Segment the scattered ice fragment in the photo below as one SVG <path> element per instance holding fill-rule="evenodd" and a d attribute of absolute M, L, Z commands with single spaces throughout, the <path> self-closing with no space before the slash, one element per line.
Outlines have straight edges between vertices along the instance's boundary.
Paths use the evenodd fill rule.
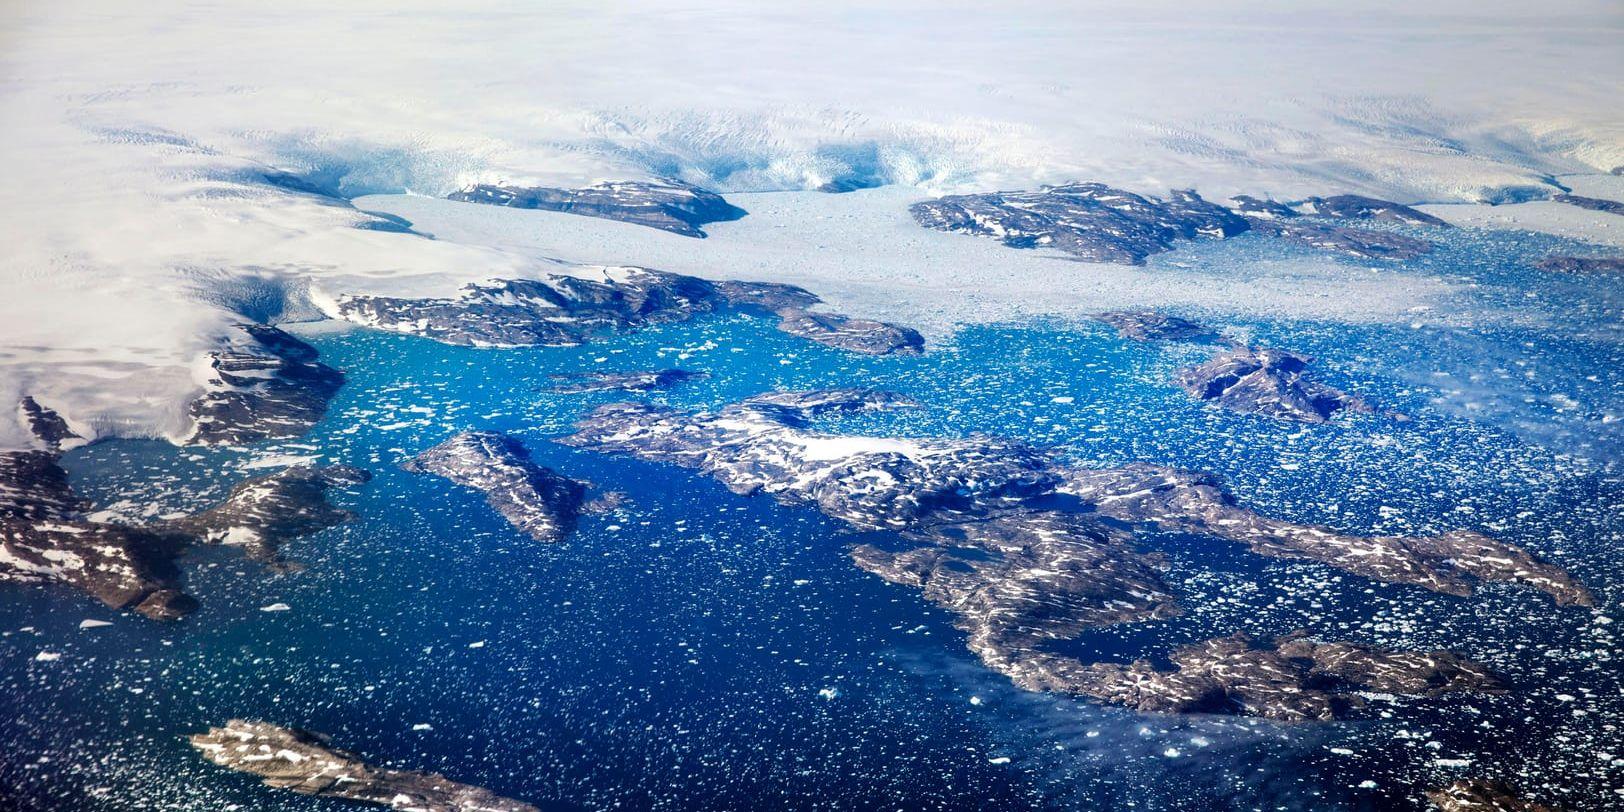
<path fill-rule="evenodd" d="M 1051 399 L 1051 403 L 1062 404 L 1068 404 L 1074 402 L 1074 397 L 1068 396 L 1058 396 Z"/>
<path fill-rule="evenodd" d="M 82 629 L 88 629 L 109 626 L 113 624 L 109 621 L 90 619 L 85 619 L 79 624 L 78 628 Z"/>
<path fill-rule="evenodd" d="M 983 700 L 978 696 L 972 696 L 969 700 L 970 704 L 978 706 L 981 705 Z"/>
<path fill-rule="evenodd" d="M 282 612 L 291 610 L 291 606 L 285 603 L 277 602 L 260 608 L 260 611 L 265 612 Z"/>
<path fill-rule="evenodd" d="M 840 693 L 838 689 L 833 687 L 827 687 L 819 690 L 817 694 L 819 698 L 826 700 L 832 700 L 838 697 Z"/>
<path fill-rule="evenodd" d="M 57 652 L 40 651 L 34 659 L 41 662 L 50 662 L 59 660 L 62 655 Z"/>
<path fill-rule="evenodd" d="M 484 647 L 486 641 L 482 640 L 468 644 L 468 648 L 475 649 Z"/>
<path fill-rule="evenodd" d="M 988 761 L 991 764 L 998 765 L 1007 764 L 1011 761 L 1010 757 L 1004 756 L 989 758 Z"/>
<path fill-rule="evenodd" d="M 411 728 L 412 731 L 429 731 L 433 730 L 433 725 L 426 723 L 413 724 Z"/>

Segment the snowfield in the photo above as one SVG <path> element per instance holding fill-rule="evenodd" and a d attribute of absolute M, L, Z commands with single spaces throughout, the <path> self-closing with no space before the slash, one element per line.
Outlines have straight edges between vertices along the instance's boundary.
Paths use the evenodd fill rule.
<path fill-rule="evenodd" d="M 198 362 L 238 320 L 312 317 L 305 293 L 451 288 L 471 278 L 530 276 L 605 250 L 504 239 L 499 247 L 453 239 L 449 224 L 436 240 L 354 227 L 373 220 L 343 201 L 356 195 L 415 193 L 437 198 L 475 181 L 577 186 L 602 180 L 673 177 L 731 193 L 896 185 L 852 203 L 894 242 L 893 221 L 859 207 L 866 201 L 1074 180 L 1097 180 L 1146 194 L 1193 186 L 1213 200 L 1238 191 L 1280 197 L 1356 191 L 1408 202 L 1506 202 L 1537 198 L 1624 163 L 1624 120 L 1616 113 L 1624 16 L 1613 2 L 1384 4 L 1378 12 L 1325 2 L 1255 4 L 1243 11 L 1170 2 L 968 4 L 716 3 L 390 4 L 71 3 L 13 3 L 0 26 L 0 150 L 9 164 L 0 183 L 0 404 L 28 392 L 87 436 L 187 436 L 184 403 L 199 389 Z M 1055 308 L 1028 302 L 982 306 L 1031 280 L 1063 278 L 1075 265 L 1033 272 L 1038 256 L 1010 260 L 1015 286 L 980 246 L 910 265 L 897 283 L 928 291 L 928 320 L 940 325 Z M 860 262 L 842 279 L 834 262 L 759 262 L 752 272 L 778 271 L 858 313 L 896 318 L 887 289 Z M 1373 300 L 1364 316 L 1424 299 L 1432 282 L 1409 280 L 1395 291 L 1339 290 L 1315 298 L 1289 288 L 1267 298 L 1281 312 L 1327 317 L 1314 298 Z M 752 217 L 714 229 L 738 237 L 712 261 L 781 253 Z M 782 198 L 784 241 L 805 240 L 799 226 L 837 205 L 805 195 Z M 1086 303 L 1141 302 L 1126 278 L 1104 279 Z M 28 445 L 25 430 L 0 408 L 0 448 Z M 702 261 L 662 247 L 657 255 L 616 257 L 642 266 Z M 1564 212 L 1563 233 L 1590 234 L 1596 218 Z M 284 171 L 330 198 L 266 181 Z M 1197 289 L 1189 301 L 1223 308 L 1223 295 Z M 750 275 L 729 265 L 708 275 Z"/>

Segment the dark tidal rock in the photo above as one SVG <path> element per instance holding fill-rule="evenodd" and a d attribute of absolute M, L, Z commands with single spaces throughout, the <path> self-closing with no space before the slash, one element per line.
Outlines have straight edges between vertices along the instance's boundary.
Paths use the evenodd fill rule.
<path fill-rule="evenodd" d="M 128 608 L 154 619 L 175 619 L 194 610 L 197 602 L 182 591 L 176 560 L 193 543 L 240 544 L 261 560 L 276 561 L 275 550 L 282 542 L 348 521 L 352 514 L 329 506 L 324 496 L 329 487 L 358 484 L 368 478 L 365 472 L 344 465 L 325 468 L 293 468 L 240 483 L 223 504 L 189 517 L 138 526 L 90 520 L 90 506 L 77 497 L 53 453 L 37 452 L 0 452 L 0 580 L 52 581 L 70 584 L 114 608 Z"/>
<path fill-rule="evenodd" d="M 674 369 L 637 371 L 565 373 L 549 376 L 560 382 L 546 390 L 558 394 L 586 393 L 608 391 L 649 391 L 671 387 L 687 381 L 708 378 L 708 373 Z"/>
<path fill-rule="evenodd" d="M 1235 411 L 1300 422 L 1324 422 L 1340 409 L 1367 413 L 1373 411 L 1363 400 L 1310 379 L 1306 373 L 1310 358 L 1281 350 L 1237 347 L 1215 356 L 1205 363 L 1181 370 L 1175 375 L 1175 382 L 1193 397 Z"/>
<path fill-rule="evenodd" d="M 896 325 L 804 310 L 820 300 L 801 288 L 781 284 L 732 281 L 718 282 L 642 268 L 604 268 L 594 276 L 551 275 L 544 279 L 502 280 L 466 286 L 459 297 L 447 299 L 344 296 L 337 302 L 337 317 L 374 328 L 423 336 L 446 343 L 480 347 L 573 346 L 649 325 L 677 322 L 729 310 L 778 316 L 779 330 L 841 349 L 869 354 L 918 352 L 923 342 L 916 331 Z"/>
<path fill-rule="evenodd" d="M 267 439 L 299 437 L 323 417 L 329 401 L 345 381 L 341 372 L 318 362 L 315 349 L 279 328 L 258 324 L 242 324 L 237 340 L 210 354 L 211 379 L 205 383 L 205 391 L 188 406 L 196 429 L 187 442 L 212 445 L 248 443 Z"/>
<path fill-rule="evenodd" d="M 1624 274 L 1624 258 L 1581 257 L 1571 256 L 1552 256 L 1539 261 L 1535 266 L 1542 270 L 1566 273 L 1589 274 Z"/>
<path fill-rule="evenodd" d="M 483 493 L 489 505 L 521 532 L 540 542 L 558 542 L 573 531 L 583 505 L 586 486 L 533 462 L 524 446 L 515 439 L 496 432 L 473 431 L 459 434 L 417 455 L 401 466 L 410 472 L 434 474 Z"/>
<path fill-rule="evenodd" d="M 537 187 L 529 188 L 484 184 L 476 185 L 449 195 L 451 200 L 517 208 L 555 211 L 627 222 L 698 238 L 706 237 L 700 226 L 712 222 L 737 220 L 747 214 L 712 191 L 674 181 L 653 182 L 626 181 L 605 183 L 579 189 Z"/>
<path fill-rule="evenodd" d="M 1479 779 L 1457 780 L 1446 787 L 1426 792 L 1426 797 L 1440 812 L 1556 812 L 1555 808 L 1528 800 L 1520 795 L 1509 785 L 1503 782 Z"/>
<path fill-rule="evenodd" d="M 1168 617 L 1180 612 L 1157 553 L 1140 549 L 1146 540 L 1121 528 L 1149 524 L 1242 541 L 1258 554 L 1316 560 L 1360 574 L 1459 593 L 1466 576 L 1531 583 L 1573 603 L 1589 596 L 1563 573 L 1511 547 L 1474 534 L 1453 534 L 1427 539 L 1360 538 L 1262 517 L 1240 508 L 1210 477 L 1146 465 L 1097 471 L 1065 468 L 1044 450 L 998 438 L 912 439 L 827 434 L 807 429 L 805 411 L 832 402 L 845 410 L 876 402 L 865 389 L 850 392 L 770 393 L 708 414 L 644 404 L 611 404 L 582 418 L 564 444 L 697 469 L 741 494 L 766 494 L 786 504 L 810 506 L 858 530 L 891 532 L 852 548 L 854 563 L 886 580 L 921 590 L 926 599 L 949 610 L 981 661 L 1028 689 L 1066 691 L 1155 711 L 1248 713 L 1284 719 L 1329 718 L 1358 705 L 1348 692 L 1362 688 L 1419 694 L 1498 688 L 1486 671 L 1445 652 L 1407 655 L 1341 643 L 1288 640 L 1264 649 L 1245 641 L 1214 641 L 1176 656 L 1182 666 L 1162 672 L 1149 664 L 1093 664 L 1044 650 L 1050 641 L 1071 639 L 1089 628 Z M 1407 556 L 1408 566 L 1375 560 Z"/>
<path fill-rule="evenodd" d="M 1094 318 L 1115 328 L 1122 337 L 1140 341 L 1174 341 L 1207 342 L 1216 340 L 1219 336 L 1215 330 L 1193 321 L 1153 311 L 1115 311 L 1096 314 Z"/>
<path fill-rule="evenodd" d="M 263 722 L 238 719 L 189 737 L 190 744 L 215 765 L 260 777 L 266 786 L 307 795 L 345 800 L 419 812 L 540 812 L 535 806 L 495 795 L 487 789 L 455 782 L 439 774 L 377 767 L 355 753 L 335 748 L 327 736 Z"/>
<path fill-rule="evenodd" d="M 1601 212 L 1624 215 L 1624 203 L 1611 200 L 1567 194 L 1556 194 L 1549 199 L 1584 209 Z"/>
<path fill-rule="evenodd" d="M 1370 219 L 1387 220 L 1406 224 L 1448 227 L 1447 222 L 1403 204 L 1352 194 L 1326 197 L 1309 197 L 1298 206 L 1313 215 L 1346 219 Z"/>

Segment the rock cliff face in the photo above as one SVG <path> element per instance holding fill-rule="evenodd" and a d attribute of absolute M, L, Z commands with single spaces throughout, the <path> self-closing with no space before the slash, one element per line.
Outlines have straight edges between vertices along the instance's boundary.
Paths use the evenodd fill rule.
<path fill-rule="evenodd" d="M 606 183 L 579 189 L 521 187 L 479 184 L 449 195 L 452 200 L 527 209 L 554 211 L 622 221 L 698 238 L 707 236 L 700 226 L 712 222 L 737 220 L 747 214 L 744 210 L 732 205 L 714 192 L 678 182 L 652 182 L 627 181 Z"/>
<path fill-rule="evenodd" d="M 266 439 L 299 437 L 321 419 L 331 398 L 345 382 L 341 372 L 318 362 L 314 348 L 278 328 L 257 324 L 242 324 L 238 340 L 210 354 L 209 374 L 204 393 L 192 402 L 188 410 L 196 425 L 190 443 L 213 445 L 250 443 Z"/>
<path fill-rule="evenodd" d="M 1361 399 L 1313 380 L 1307 376 L 1308 357 L 1281 350 L 1235 347 L 1199 365 L 1180 370 L 1174 381 L 1193 397 L 1234 411 L 1261 415 L 1289 421 L 1316 423 L 1328 421 L 1337 411 L 1373 412 L 1372 408 Z"/>
<path fill-rule="evenodd" d="M 174 561 L 193 543 L 222 543 L 243 546 L 256 558 L 276 562 L 276 549 L 282 542 L 348 521 L 352 514 L 329 506 L 324 496 L 329 488 L 365 482 L 366 473 L 347 466 L 290 469 L 241 483 L 223 504 L 193 516 L 139 527 L 94 521 L 87 517 L 89 507 L 72 492 L 67 475 L 50 452 L 35 452 L 0 452 L 0 580 L 53 581 L 72 585 L 113 608 L 127 608 L 155 619 L 176 619 L 196 609 L 196 600 L 182 591 L 180 573 Z"/>
<path fill-rule="evenodd" d="M 1232 198 L 1233 209 L 1210 203 L 1193 191 L 1173 191 L 1167 200 L 1145 197 L 1096 183 L 1074 183 L 1031 191 L 999 192 L 949 196 L 914 204 L 910 210 L 919 225 L 938 230 L 992 237 L 1014 248 L 1054 248 L 1089 262 L 1142 264 L 1148 256 L 1173 249 L 1179 240 L 1231 237 L 1251 230 L 1309 247 L 1365 258 L 1407 259 L 1432 250 L 1428 242 L 1394 233 L 1299 221 L 1299 211 L 1286 204 L 1243 195 Z M 1312 198 L 1298 204 L 1307 214 L 1340 219 L 1380 219 L 1410 224 L 1447 225 L 1442 221 L 1404 205 L 1352 195 Z"/>
<path fill-rule="evenodd" d="M 558 542 L 573 531 L 583 505 L 586 486 L 533 462 L 527 450 L 517 440 L 496 432 L 478 431 L 461 433 L 421 453 L 402 465 L 407 471 L 437 475 L 485 494 L 488 504 L 521 532 L 540 542 Z"/>
<path fill-rule="evenodd" d="M 333 316 L 374 328 L 418 335 L 451 344 L 486 347 L 574 346 L 645 326 L 682 321 L 729 310 L 777 315 L 781 331 L 841 349 L 868 354 L 911 353 L 920 351 L 923 342 L 917 332 L 897 325 L 805 310 L 820 300 L 806 290 L 776 283 L 718 282 L 641 268 L 617 266 L 578 276 L 555 274 L 539 280 L 502 280 L 466 286 L 457 298 L 340 297 Z"/>
<path fill-rule="evenodd" d="M 207 760 L 226 768 L 260 777 L 266 786 L 312 796 L 345 800 L 417 812 L 540 812 L 535 806 L 496 795 L 487 789 L 455 782 L 438 774 L 373 766 L 357 754 L 333 747 L 328 736 L 258 721 L 232 720 L 225 725 L 189 737 L 190 742 Z"/>
<path fill-rule="evenodd" d="M 891 530 L 889 539 L 856 545 L 850 553 L 858 566 L 894 583 L 919 589 L 926 599 L 952 612 L 970 647 L 985 664 L 1030 689 L 1067 691 L 1152 711 L 1249 713 L 1283 719 L 1326 719 L 1358 705 L 1352 692 L 1363 689 L 1419 694 L 1498 688 L 1488 672 L 1443 651 L 1421 654 L 1382 651 L 1352 644 L 1289 638 L 1264 648 L 1242 639 L 1215 640 L 1174 654 L 1175 670 L 1162 671 L 1149 664 L 1095 664 L 1049 651 L 1048 646 L 1100 626 L 1170 617 L 1181 610 L 1161 575 L 1161 557 L 1115 523 L 1166 527 L 1240 541 L 1259 554 L 1318 561 L 1354 573 L 1463 595 L 1471 578 L 1527 582 L 1570 604 L 1588 601 L 1588 593 L 1561 570 L 1485 537 L 1465 532 L 1430 538 L 1363 538 L 1262 517 L 1237 506 L 1209 477 L 1150 466 L 1097 470 L 1066 468 L 1044 451 L 999 438 L 913 439 L 833 435 L 811 430 L 806 420 L 819 412 L 901 406 L 866 390 L 823 390 L 801 393 L 770 393 L 709 413 L 686 412 L 645 404 L 605 405 L 578 422 L 565 444 L 694 468 L 742 494 L 765 494 L 787 504 L 810 506 L 859 530 Z"/>

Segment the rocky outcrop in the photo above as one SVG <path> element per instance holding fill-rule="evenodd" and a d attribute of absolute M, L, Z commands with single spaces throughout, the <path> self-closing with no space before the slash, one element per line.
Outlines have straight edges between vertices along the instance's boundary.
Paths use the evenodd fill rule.
<path fill-rule="evenodd" d="M 684 321 L 703 315 L 733 310 L 779 317 L 779 330 L 841 349 L 869 354 L 918 352 L 923 343 L 917 332 L 897 325 L 805 310 L 820 300 L 801 288 L 774 283 L 719 282 L 635 267 L 615 267 L 574 275 L 551 275 L 543 279 L 506 280 L 469 284 L 457 298 L 403 298 L 347 295 L 336 300 L 332 316 L 374 328 L 423 336 L 445 343 L 478 347 L 574 346 L 650 325 Z"/>
<path fill-rule="evenodd" d="M 1624 274 L 1624 258 L 1579 257 L 1573 256 L 1551 256 L 1540 261 L 1535 266 L 1542 270 L 1567 273 L 1590 274 Z"/>
<path fill-rule="evenodd" d="M 55 453 L 85 444 L 86 440 L 71 429 L 66 420 L 57 412 L 41 405 L 31 396 L 24 395 L 19 401 L 18 407 L 21 424 L 28 427 L 35 440 L 49 452 Z"/>
<path fill-rule="evenodd" d="M 1217 340 L 1218 335 L 1215 330 L 1193 321 L 1153 311 L 1115 311 L 1096 314 L 1094 318 L 1111 326 L 1124 338 L 1140 341 L 1173 341 L 1206 342 Z"/>
<path fill-rule="evenodd" d="M 176 619 L 196 609 L 197 601 L 183 592 L 175 559 L 194 543 L 224 543 L 245 546 L 256 557 L 274 562 L 276 546 L 288 539 L 318 531 L 350 519 L 351 513 L 331 507 L 324 498 L 327 488 L 366 481 L 366 473 L 346 466 L 291 469 L 242 483 L 223 504 L 194 516 L 141 527 L 90 520 L 88 506 L 71 489 L 67 475 L 50 452 L 0 452 L 0 580 L 52 581 L 70 584 L 114 608 L 127 608 L 155 619 Z"/>
<path fill-rule="evenodd" d="M 315 348 L 277 328 L 259 324 L 242 324 L 234 341 L 209 355 L 209 377 L 204 384 L 204 393 L 190 403 L 189 412 L 196 428 L 187 442 L 210 445 L 249 443 L 267 439 L 299 437 L 321 419 L 331 398 L 345 382 L 341 372 L 318 362 Z"/>
<path fill-rule="evenodd" d="M 1284 420 L 1314 423 L 1325 422 L 1338 411 L 1372 412 L 1372 408 L 1361 399 L 1310 379 L 1305 372 L 1312 358 L 1281 350 L 1258 348 L 1234 347 L 1199 365 L 1179 370 L 1174 381 L 1193 397 L 1234 411 L 1261 415 Z"/>
<path fill-rule="evenodd" d="M 1142 264 L 1149 255 L 1171 250 L 1176 240 L 1191 240 L 1201 237 L 1225 238 L 1248 230 L 1247 221 L 1224 208 L 1205 201 L 1193 191 L 1175 191 L 1167 201 L 1144 197 L 1097 183 L 1075 183 L 1032 190 L 947 196 L 913 204 L 909 210 L 920 225 L 937 230 L 993 237 L 1014 248 L 1053 248 L 1089 262 Z"/>
<path fill-rule="evenodd" d="M 1552 195 L 1551 200 L 1589 210 L 1607 213 L 1624 215 L 1624 203 L 1611 200 L 1568 194 Z"/>
<path fill-rule="evenodd" d="M 263 722 L 238 719 L 189 737 L 190 744 L 215 765 L 260 777 L 266 786 L 307 795 L 364 803 L 417 812 L 540 812 L 536 806 L 498 796 L 486 789 L 453 781 L 438 774 L 373 766 L 357 754 L 334 747 L 327 736 Z"/>
<path fill-rule="evenodd" d="M 1147 712 L 1168 713 L 1226 713 L 1259 716 L 1285 721 L 1328 720 L 1341 717 L 1363 704 L 1356 692 L 1362 690 L 1430 696 L 1454 692 L 1503 691 L 1500 681 L 1485 668 L 1449 652 L 1394 652 L 1348 643 L 1319 643 L 1302 636 L 1291 636 L 1264 648 L 1242 634 L 1180 647 L 1169 655 L 1170 669 L 1159 669 L 1145 659 L 1128 664 L 1107 663 L 1079 664 L 1059 658 L 1044 658 L 1050 667 L 1034 673 L 1034 688 L 1078 693 Z"/>
<path fill-rule="evenodd" d="M 565 373 L 549 376 L 559 382 L 546 390 L 556 394 L 570 394 L 612 391 L 627 391 L 642 392 L 671 387 L 687 381 L 708 378 L 708 373 L 674 369 L 637 371 Z"/>
<path fill-rule="evenodd" d="M 1249 218 L 1248 222 L 1253 232 L 1313 249 L 1365 259 L 1403 260 L 1416 258 L 1431 251 L 1434 246 L 1427 241 L 1387 231 L 1377 231 L 1301 221 L 1283 221 L 1275 219 Z"/>
<path fill-rule="evenodd" d="M 792 418 L 807 418 L 834 413 L 854 413 L 919 408 L 920 404 L 912 398 L 890 391 L 871 388 L 847 388 L 769 392 L 747 397 L 739 403 L 743 406 L 776 411 L 778 417 L 786 423 L 794 422 Z"/>
<path fill-rule="evenodd" d="M 1298 208 L 1309 214 L 1344 219 L 1369 219 L 1384 220 L 1413 225 L 1448 227 L 1448 223 L 1436 217 L 1402 204 L 1358 195 L 1345 194 L 1326 197 L 1310 197 L 1298 204 Z"/>
<path fill-rule="evenodd" d="M 922 335 L 913 329 L 880 321 L 852 318 L 843 315 L 797 311 L 782 314 L 778 328 L 783 332 L 843 350 L 870 355 L 915 354 L 922 352 L 924 341 Z"/>
<path fill-rule="evenodd" d="M 1230 197 L 1231 204 L 1230 209 L 1237 214 L 1250 218 L 1275 219 L 1284 219 L 1298 217 L 1299 213 L 1286 204 L 1270 199 L 1262 199 L 1243 194 Z"/>
<path fill-rule="evenodd" d="M 208 544 L 222 544 L 240 547 L 253 559 L 272 564 L 285 565 L 279 555 L 280 546 L 287 541 L 345 523 L 355 518 L 354 512 L 332 506 L 325 497 L 329 489 L 353 487 L 371 481 L 368 471 L 347 465 L 316 467 L 300 465 L 242 482 L 234 487 L 224 502 L 203 512 L 166 523 L 164 528 Z"/>
<path fill-rule="evenodd" d="M 401 466 L 410 472 L 434 474 L 483 493 L 489 505 L 521 532 L 540 542 L 558 542 L 572 532 L 583 506 L 586 486 L 533 462 L 524 446 L 515 439 L 496 432 L 473 431 L 459 434 L 417 455 Z"/>
<path fill-rule="evenodd" d="M 1504 782 L 1479 779 L 1467 779 L 1454 782 L 1446 787 L 1426 792 L 1426 797 L 1440 812 L 1556 812 L 1555 808 L 1531 801 L 1519 795 L 1514 789 Z"/>
<path fill-rule="evenodd" d="M 1560 567 L 1538 560 L 1520 548 L 1463 529 L 1436 536 L 1353 536 L 1318 525 L 1298 524 L 1264 516 L 1240 506 L 1212 474 L 1141 463 L 1115 468 L 1065 468 L 1060 492 L 1076 496 L 1099 515 L 1122 522 L 1153 525 L 1168 530 L 1227 539 L 1247 545 L 1253 552 L 1270 557 L 1316 561 L 1372 580 L 1413 585 L 1456 596 L 1470 596 L 1475 581 L 1519 583 L 1547 592 L 1559 605 L 1594 605 L 1594 596 Z"/>
<path fill-rule="evenodd" d="M 700 239 L 707 236 L 700 226 L 712 222 L 737 220 L 748 213 L 710 191 L 675 181 L 644 182 L 640 181 L 621 181 L 574 189 L 478 184 L 449 195 L 451 200 L 526 209 L 546 210 L 621 221 L 663 230 Z"/>
<path fill-rule="evenodd" d="M 1299 221 L 1299 212 L 1288 204 L 1242 195 L 1231 198 L 1232 209 L 1208 202 L 1193 191 L 1173 191 L 1167 200 L 1145 197 L 1096 183 L 1075 183 L 1029 191 L 953 195 L 914 204 L 910 210 L 919 224 L 937 230 L 993 237 L 1015 248 L 1053 248 L 1090 262 L 1142 264 L 1149 255 L 1171 250 L 1179 240 L 1231 237 L 1250 230 L 1309 247 L 1365 258 L 1409 259 L 1432 250 L 1429 242 L 1398 234 Z M 1298 205 L 1311 214 L 1346 219 L 1383 219 L 1413 224 L 1446 225 L 1443 221 L 1399 204 L 1351 195 L 1307 199 Z"/>
<path fill-rule="evenodd" d="M 1160 483 L 1136 468 L 1082 472 L 1062 467 L 1045 451 L 1000 438 L 912 439 L 834 435 L 809 429 L 806 420 L 818 411 L 892 405 L 861 390 L 846 392 L 772 393 L 704 414 L 644 404 L 611 404 L 580 420 L 564 444 L 689 467 L 712 476 L 737 493 L 769 495 L 785 504 L 811 506 L 859 531 L 891 530 L 891 536 L 857 545 L 850 551 L 855 564 L 891 582 L 919 589 L 928 600 L 950 611 L 981 661 L 1028 689 L 1069 691 L 1148 710 L 1251 713 L 1284 718 L 1325 718 L 1354 703 L 1342 695 L 1361 686 L 1418 694 L 1493 687 L 1485 671 L 1443 654 L 1405 655 L 1337 643 L 1289 641 L 1267 650 L 1237 643 L 1186 656 L 1188 666 L 1164 673 L 1144 662 L 1128 666 L 1089 663 L 1045 650 L 1052 641 L 1072 639 L 1089 628 L 1175 616 L 1180 609 L 1161 575 L 1161 559 L 1111 522 L 1153 523 L 1244 540 L 1261 553 L 1325 561 L 1360 574 L 1389 574 L 1364 559 L 1384 556 L 1397 542 L 1339 536 L 1327 530 L 1265 519 L 1242 510 L 1219 489 L 1159 489 Z M 1491 550 L 1445 537 L 1426 557 L 1419 552 L 1430 540 L 1406 539 L 1403 549 L 1441 575 L 1427 582 L 1453 587 L 1468 569 L 1492 566 L 1494 556 L 1539 564 L 1505 544 Z M 1507 570 L 1501 578 L 1555 587 L 1551 568 Z M 1337 552 L 1319 552 L 1310 541 Z M 1250 521 L 1251 533 L 1234 526 Z"/>

